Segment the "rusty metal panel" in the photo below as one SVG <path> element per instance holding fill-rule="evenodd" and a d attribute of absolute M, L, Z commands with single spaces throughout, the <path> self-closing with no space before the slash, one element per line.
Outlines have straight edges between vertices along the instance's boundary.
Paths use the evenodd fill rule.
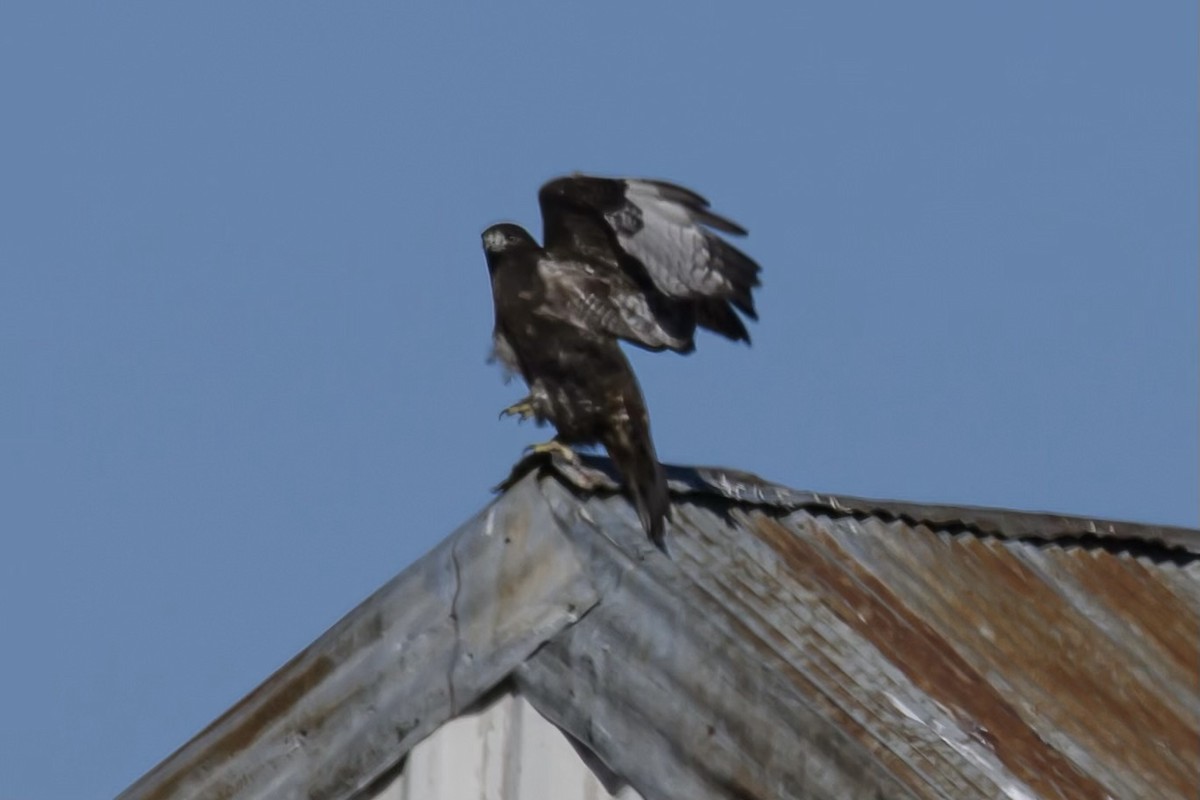
<path fill-rule="evenodd" d="M 814 520 L 813 534 L 836 556 L 839 568 L 887 588 L 888 604 L 929 630 L 924 643 L 896 643 L 890 660 L 906 666 L 910 679 L 979 734 L 1013 773 L 1028 781 L 1042 797 L 1191 797 L 1200 782 L 1197 754 L 1197 608 L 1174 603 L 1147 613 L 1161 597 L 1156 578 L 1180 569 L 1169 561 L 1148 570 L 1134 558 L 1100 549 L 1043 547 L 971 536 L 938 536 L 931 530 L 869 520 L 844 533 L 833 519 Z M 852 537 L 858 554 L 847 559 L 837 553 L 843 541 Z M 877 629 L 863 628 L 863 635 L 879 639 Z M 1142 645 L 1143 638 L 1155 641 L 1158 652 Z"/>
<path fill-rule="evenodd" d="M 1013 512 L 968 510 L 1012 536 L 982 534 L 976 524 L 949 521 L 944 528 L 911 522 L 939 514 L 863 514 L 864 504 L 829 503 L 788 512 L 758 504 L 731 508 L 702 497 L 676 505 L 671 544 L 674 562 L 709 600 L 702 616 L 725 615 L 742 626 L 743 669 L 781 671 L 777 660 L 784 659 L 797 693 L 877 756 L 918 797 L 1193 797 L 1200 784 L 1200 599 L 1196 531 L 1154 528 L 1145 540 L 1132 523 L 1106 523 Z M 587 502 L 588 517 L 604 528 L 606 499 Z M 710 755 L 702 749 L 692 755 L 702 764 Z M 1038 520 L 1048 520 L 1047 533 L 1039 533 Z"/>

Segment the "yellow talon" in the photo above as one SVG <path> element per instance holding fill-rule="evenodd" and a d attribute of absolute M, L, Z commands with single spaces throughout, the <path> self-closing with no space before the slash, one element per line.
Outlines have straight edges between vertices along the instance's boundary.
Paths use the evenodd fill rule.
<path fill-rule="evenodd" d="M 525 456 L 536 454 L 545 454 L 556 457 L 575 465 L 580 465 L 580 457 L 573 449 L 556 439 L 551 440 L 526 447 L 524 451 Z"/>
<path fill-rule="evenodd" d="M 507 416 L 518 416 L 522 422 L 534 417 L 535 414 L 532 402 L 528 397 L 507 407 L 500 412 L 499 417 L 501 419 Z"/>

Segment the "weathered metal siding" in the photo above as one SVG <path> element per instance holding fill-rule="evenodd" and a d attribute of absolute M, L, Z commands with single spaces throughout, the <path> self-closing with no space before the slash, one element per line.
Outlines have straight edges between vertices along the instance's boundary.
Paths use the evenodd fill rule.
<path fill-rule="evenodd" d="M 122 793 L 118 800 L 337 800 L 354 796 L 388 775 L 410 749 L 504 680 L 532 651 L 599 601 L 574 550 L 562 536 L 544 503 L 531 502 L 530 487 L 497 500 L 422 559 L 374 594 L 217 720 Z"/>
<path fill-rule="evenodd" d="M 613 788 L 624 781 L 648 800 L 914 798 L 1195 798 L 1200 781 L 1200 533 L 1190 530 L 984 509 L 920 506 L 797 492 L 725 470 L 672 470 L 673 514 L 667 556 L 652 547 L 599 461 L 557 466 L 539 475 L 519 470 L 509 491 L 437 549 L 362 605 L 241 703 L 123 794 L 122 800 L 372 797 L 386 791 L 424 799 L 432 789 L 507 799 L 515 763 L 565 770 L 561 792 L 575 791 L 579 757 Z M 539 713 L 498 709 L 470 716 L 482 697 L 511 684 Z M 545 753 L 521 731 L 526 719 L 559 751 Z M 563 755 L 563 738 L 540 718 L 566 732 L 580 749 Z"/>
<path fill-rule="evenodd" d="M 408 755 L 398 775 L 383 790 L 368 796 L 371 800 L 642 800 L 641 796 L 627 786 L 614 786 L 611 793 L 564 735 L 521 697 L 507 692 L 481 708 L 446 723 L 419 744 Z"/>

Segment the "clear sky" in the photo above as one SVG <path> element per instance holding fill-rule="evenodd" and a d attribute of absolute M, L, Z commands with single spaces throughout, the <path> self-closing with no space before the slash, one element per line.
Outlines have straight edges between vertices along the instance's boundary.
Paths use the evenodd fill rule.
<path fill-rule="evenodd" d="M 0 571 L 0 797 L 25 799 L 107 797 L 122 790 L 479 508 L 522 449 L 544 433 L 495 415 L 523 393 L 485 362 L 493 314 L 479 231 L 504 218 L 540 231 L 535 190 L 548 177 L 575 170 L 669 178 L 698 190 L 751 231 L 744 248 L 765 267 L 752 349 L 704 335 L 694 356 L 634 354 L 664 461 L 735 466 L 798 488 L 908 500 L 993 505 L 1195 526 L 1197 522 L 1197 7 L 1188 2 L 824 3 L 556 3 L 38 3 L 15 0 L 0 5 Z"/>

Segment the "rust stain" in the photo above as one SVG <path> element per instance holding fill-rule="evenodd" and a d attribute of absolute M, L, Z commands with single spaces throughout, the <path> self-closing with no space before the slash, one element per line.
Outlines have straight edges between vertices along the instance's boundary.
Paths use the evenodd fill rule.
<path fill-rule="evenodd" d="M 830 563 L 822 550 L 804 537 L 767 517 L 756 519 L 755 531 L 781 555 L 795 572 L 816 584 L 830 608 L 842 621 L 876 646 L 884 656 L 904 672 L 917 687 L 946 706 L 960 711 L 967 721 L 990 731 L 997 758 L 1018 778 L 1042 796 L 1102 800 L 1109 795 L 1106 789 L 1034 732 L 1000 693 L 962 658 L 948 642 L 924 620 L 912 612 L 899 597 L 826 536 L 822 542 L 844 557 L 839 565 Z M 822 533 L 816 520 L 805 520 L 805 534 L 815 538 Z"/>
<path fill-rule="evenodd" d="M 766 629 L 774 634 L 772 644 L 734 615 L 729 615 L 724 619 L 735 633 L 738 642 L 754 647 L 774 670 L 785 676 L 790 684 L 798 688 L 801 696 L 814 701 L 822 716 L 831 721 L 836 728 L 861 745 L 884 766 L 885 770 L 895 778 L 911 788 L 925 786 L 925 780 L 911 767 L 869 733 L 863 726 L 839 706 L 825 699 L 824 693 L 801 672 L 778 655 L 780 649 L 790 647 L 790 642 L 771 628 Z M 746 771 L 737 776 L 742 791 L 750 791 L 749 797 L 772 797 L 771 787 L 761 783 L 763 767 L 747 761 Z M 701 587 L 709 598 L 717 604 L 716 612 L 724 616 L 728 613 L 727 598 L 714 596 L 707 588 Z M 744 735 L 733 739 L 746 739 L 751 737 Z M 727 726 L 737 720 L 725 720 Z"/>
<path fill-rule="evenodd" d="M 1099 601 L 1104 603 L 1114 614 L 1137 628 L 1160 650 L 1160 654 L 1192 684 L 1200 674 L 1200 649 L 1195 645 L 1200 638 L 1200 617 L 1171 590 L 1155 579 L 1150 571 L 1133 559 L 1101 552 L 1089 559 L 1059 557 L 1079 582 Z"/>
<path fill-rule="evenodd" d="M 732 560 L 717 566 L 709 562 L 696 564 L 697 570 L 692 576 L 710 605 L 710 613 L 719 614 L 730 627 L 738 641 L 756 649 L 764 664 L 768 664 L 812 704 L 819 714 L 861 746 L 894 778 L 920 796 L 928 794 L 928 776 L 923 774 L 846 711 L 858 702 L 843 686 L 821 687 L 780 654 L 793 651 L 796 645 L 752 605 L 737 603 L 737 613 L 730 613 L 730 586 L 708 586 L 717 575 L 731 576 L 739 585 L 739 589 L 759 599 L 765 606 L 777 602 L 785 595 L 784 587 L 759 565 L 735 550 Z M 912 759 L 928 770 L 933 765 L 923 754 L 913 751 Z M 705 531 L 710 525 L 689 525 L 684 529 L 693 536 Z M 703 553 L 710 554 L 729 550 L 706 543 L 701 545 Z M 757 582 L 740 581 L 740 575 L 756 575 Z M 735 533 L 726 525 L 726 540 Z M 758 630 L 751 627 L 750 622 L 758 622 Z M 828 696 L 832 690 L 837 697 Z M 772 796 L 770 792 L 759 796 Z"/>
<path fill-rule="evenodd" d="M 1134 658 L 1059 593 L 1051 563 L 1048 581 L 1021 556 L 1036 546 L 965 536 L 950 539 L 923 528 L 865 523 L 855 549 L 867 552 L 868 567 L 968 660 L 986 670 L 997 685 L 1012 687 L 1012 702 L 1033 725 L 1062 736 L 1078 748 L 1070 752 L 1086 771 L 1098 772 L 1114 783 L 1111 793 L 1131 792 L 1125 784 L 1166 789 L 1173 786 L 1186 797 L 1196 785 L 1196 768 L 1187 756 L 1196 752 L 1196 732 L 1181 716 L 1176 702 L 1164 698 L 1159 686 L 1141 671 Z M 1059 550 L 1068 559 L 1105 558 L 1137 566 L 1135 561 L 1090 549 Z M 1120 583 L 1107 590 L 1110 597 L 1120 595 Z M 839 542 L 846 534 L 834 534 Z"/>
<path fill-rule="evenodd" d="M 1134 669 L 1126 653 L 1009 548 L 1001 543 L 966 539 L 960 545 L 979 554 L 977 581 L 985 590 L 997 613 L 996 640 L 1005 646 L 997 661 L 999 672 L 1010 668 L 1051 699 L 1040 713 L 1087 750 L 1101 764 L 1124 767 L 1131 775 L 1154 775 L 1157 786 L 1186 795 L 1196 786 L 1190 768 L 1180 759 L 1177 750 L 1194 741 L 1195 733 L 1172 706 Z M 1115 580 L 1108 593 L 1124 591 L 1129 582 Z M 1092 551 L 1072 549 L 1067 556 L 1087 559 Z M 989 588 L 989 576 L 1003 580 L 999 593 Z"/>
<path fill-rule="evenodd" d="M 159 784 L 145 796 L 147 800 L 165 800 L 172 797 L 190 775 L 198 775 L 213 769 L 219 764 L 250 744 L 267 727 L 286 713 L 333 670 L 335 662 L 326 656 L 320 656 L 291 676 L 287 673 L 297 670 L 296 663 L 305 656 L 301 653 L 278 671 L 259 688 L 240 701 L 182 748 L 163 762 L 172 764 L 172 774 L 163 778 Z M 219 738 L 205 747 L 192 759 L 176 759 L 195 742 L 201 742 L 210 732 L 214 734 L 228 724 L 233 724 L 232 728 L 219 734 Z M 254 704 L 258 705 L 237 723 L 232 722 L 246 709 Z"/>
<path fill-rule="evenodd" d="M 1062 595 L 1054 585 L 1020 556 L 1034 546 L 963 536 L 948 545 L 928 531 L 905 530 L 888 539 L 895 553 L 909 547 L 920 550 L 919 575 L 945 586 L 945 594 L 963 600 L 928 616 L 967 657 L 982 663 L 1005 684 L 1011 686 L 1022 713 L 1071 740 L 1081 752 L 1075 755 L 1082 765 L 1095 764 L 1116 783 L 1109 791 L 1120 795 L 1122 782 L 1175 790 L 1186 797 L 1195 785 L 1191 768 L 1178 755 L 1179 744 L 1191 742 L 1194 736 L 1172 703 L 1165 702 L 1158 689 L 1136 670 L 1127 652 Z M 1086 563 L 1097 551 L 1073 547 L 1061 556 Z M 1122 589 L 1120 581 L 1108 589 L 1109 597 Z M 1176 747 L 1162 747 L 1163 737 L 1176 743 Z M 923 586 L 909 600 L 919 599 Z"/>

